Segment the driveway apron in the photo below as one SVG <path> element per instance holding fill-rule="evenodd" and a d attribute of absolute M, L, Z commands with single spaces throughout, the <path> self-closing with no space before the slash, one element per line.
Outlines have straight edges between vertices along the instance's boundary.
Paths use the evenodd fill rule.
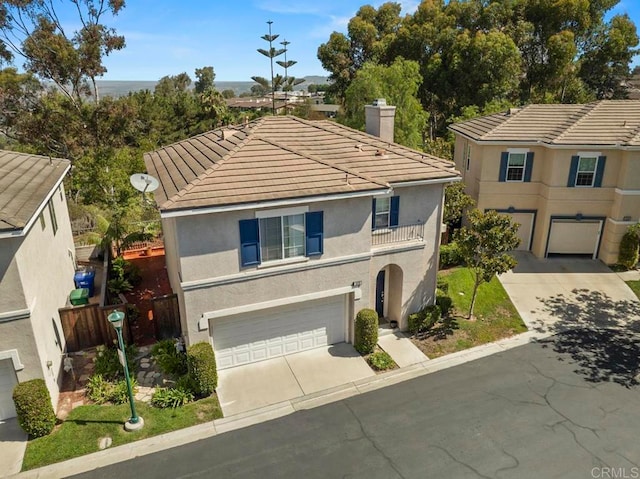
<path fill-rule="evenodd" d="M 375 374 L 351 344 L 341 343 L 337 344 L 250 364 L 218 371 L 219 381 L 217 392 L 222 409 L 226 417 L 246 412 L 352 382 Z"/>
<path fill-rule="evenodd" d="M 599 260 L 564 258 L 537 259 L 530 252 L 515 252 L 518 264 L 514 270 L 499 276 L 500 281 L 529 329 L 542 333 L 555 333 L 578 328 L 609 329 L 621 328 L 640 331 L 640 301 L 622 279 Z"/>

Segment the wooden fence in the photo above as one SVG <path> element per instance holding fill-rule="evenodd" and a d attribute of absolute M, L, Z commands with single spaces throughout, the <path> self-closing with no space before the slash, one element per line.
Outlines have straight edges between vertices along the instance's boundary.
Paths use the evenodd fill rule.
<path fill-rule="evenodd" d="M 66 344 L 66 352 L 73 352 L 99 345 L 111 345 L 117 342 L 117 336 L 115 331 L 109 323 L 107 316 L 115 309 L 126 313 L 126 309 L 125 305 L 110 306 L 102 307 L 96 304 L 89 304 L 91 305 L 63 308 L 59 309 L 59 313 Z M 125 316 L 123 331 L 123 338 L 125 343 L 129 343 L 131 336 L 128 321 Z"/>
<path fill-rule="evenodd" d="M 157 340 L 179 337 L 181 333 L 180 315 L 177 294 L 171 294 L 160 297 L 152 298 L 152 306 L 155 329 L 155 336 Z"/>

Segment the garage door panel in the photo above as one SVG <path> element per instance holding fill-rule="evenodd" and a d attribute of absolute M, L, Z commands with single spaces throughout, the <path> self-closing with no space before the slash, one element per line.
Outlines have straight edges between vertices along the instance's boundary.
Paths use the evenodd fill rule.
<path fill-rule="evenodd" d="M 523 213 L 516 212 L 512 213 L 502 213 L 511 217 L 512 221 L 519 224 L 517 235 L 520 239 L 520 244 L 516 250 L 521 250 L 528 251 L 531 243 L 531 237 L 533 230 L 533 222 L 535 217 L 534 213 Z"/>
<path fill-rule="evenodd" d="M 602 221 L 587 221 L 553 220 L 549 235 L 548 254 L 586 254 L 593 255 L 597 248 Z"/>
<path fill-rule="evenodd" d="M 242 314 L 214 320 L 211 328 L 218 367 L 221 369 L 280 356 L 327 345 L 345 340 L 345 296 L 339 296 L 290 305 L 271 309 Z"/>

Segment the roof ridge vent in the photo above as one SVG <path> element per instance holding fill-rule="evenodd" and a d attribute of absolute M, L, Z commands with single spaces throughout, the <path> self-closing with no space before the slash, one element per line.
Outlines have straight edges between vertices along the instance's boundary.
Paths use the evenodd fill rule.
<path fill-rule="evenodd" d="M 507 116 L 512 116 L 521 111 L 522 109 L 523 108 L 515 107 L 511 107 L 506 111 Z"/>

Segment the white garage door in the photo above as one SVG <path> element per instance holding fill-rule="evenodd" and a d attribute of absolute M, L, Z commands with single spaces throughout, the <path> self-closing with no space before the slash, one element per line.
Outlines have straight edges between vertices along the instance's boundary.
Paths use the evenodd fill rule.
<path fill-rule="evenodd" d="M 0 360 L 0 420 L 11 418 L 16 416 L 16 414 L 12 397 L 13 389 L 17 383 L 17 380 L 12 361 L 11 359 Z"/>
<path fill-rule="evenodd" d="M 511 217 L 514 222 L 520 224 L 518 231 L 518 236 L 521 240 L 517 250 L 530 251 L 531 237 L 533 231 L 534 219 L 534 213 L 516 213 L 503 213 Z"/>
<path fill-rule="evenodd" d="M 218 370 L 255 362 L 345 341 L 346 317 L 346 297 L 343 295 L 337 296 L 226 317 L 212 320 L 211 331 Z"/>
<path fill-rule="evenodd" d="M 552 220 L 548 246 L 548 254 L 578 254 L 591 255 L 594 259 L 597 255 L 597 251 L 602 223 L 600 220 L 591 221 L 587 220 L 578 221 L 572 220 Z"/>

